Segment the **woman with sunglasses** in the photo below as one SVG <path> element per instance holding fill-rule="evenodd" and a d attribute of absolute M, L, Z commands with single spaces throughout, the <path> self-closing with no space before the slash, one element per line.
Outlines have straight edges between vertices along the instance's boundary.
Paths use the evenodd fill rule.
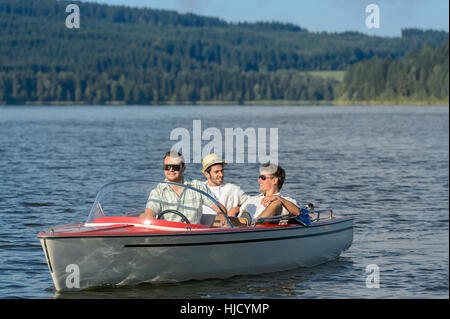
<path fill-rule="evenodd" d="M 282 196 L 280 192 L 285 179 L 285 170 L 280 166 L 272 164 L 264 164 L 261 168 L 258 180 L 260 187 L 260 194 L 255 196 L 250 197 L 240 210 L 239 217 L 245 212 L 249 213 L 254 221 L 259 218 L 290 214 L 298 216 L 300 214 L 300 210 L 297 205 L 296 200 L 286 196 Z"/>

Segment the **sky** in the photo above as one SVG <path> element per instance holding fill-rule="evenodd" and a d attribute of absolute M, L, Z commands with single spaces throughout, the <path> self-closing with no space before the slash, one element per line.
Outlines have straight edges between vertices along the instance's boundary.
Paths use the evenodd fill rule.
<path fill-rule="evenodd" d="M 274 21 L 291 23 L 307 29 L 313 32 L 333 32 L 356 31 L 372 35 L 387 36 L 401 36 L 401 28 L 412 28 L 442 30 L 449 31 L 449 0 L 314 0 L 179 0 L 80 0 L 86 2 L 95 2 L 113 5 L 125 5 L 135 7 L 146 7 L 156 9 L 174 10 L 181 13 L 194 13 L 200 15 L 220 18 L 228 22 L 239 22 Z M 366 7 L 371 4 L 378 5 L 378 25 L 374 25 L 376 12 L 372 10 L 366 11 Z"/>

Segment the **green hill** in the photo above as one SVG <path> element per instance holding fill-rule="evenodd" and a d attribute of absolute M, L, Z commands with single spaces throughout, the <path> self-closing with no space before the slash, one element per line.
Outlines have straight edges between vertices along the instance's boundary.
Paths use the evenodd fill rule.
<path fill-rule="evenodd" d="M 299 26 L 274 22 L 246 23 L 232 24 L 219 19 L 189 14 L 179 14 L 173 11 L 131 8 L 73 1 L 39 0 L 0 0 L 0 103 L 7 104 L 32 103 L 79 103 L 94 104 L 117 103 L 129 104 L 182 103 L 239 103 L 259 101 L 304 101 L 323 102 L 335 100 L 337 80 L 334 76 L 317 76 L 318 71 L 344 71 L 351 65 L 371 58 L 402 57 L 409 51 L 419 49 L 425 45 L 435 48 L 449 36 L 447 32 L 404 29 L 401 37 L 394 38 L 374 37 L 355 32 L 335 33 L 313 33 Z M 69 3 L 76 3 L 80 7 L 81 29 L 69 29 L 65 27 L 66 7 Z"/>
<path fill-rule="evenodd" d="M 383 59 L 375 57 L 352 65 L 347 72 L 342 83 L 340 102 L 345 104 L 350 103 L 403 103 L 449 104 L 449 41 L 447 40 L 436 49 L 426 46 L 419 50 L 411 50 L 404 56 L 394 60 L 389 57 Z"/>

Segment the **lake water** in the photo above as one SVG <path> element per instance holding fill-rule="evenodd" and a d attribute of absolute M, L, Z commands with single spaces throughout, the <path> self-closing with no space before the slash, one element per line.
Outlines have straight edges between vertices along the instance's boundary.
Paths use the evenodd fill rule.
<path fill-rule="evenodd" d="M 429 106 L 244 106 L 107 106 L 103 107 L 83 106 L 52 107 L 9 106 L 0 108 L 0 280 L 0 298 L 266 298 L 449 298 L 449 108 Z M 85 221 L 98 189 L 107 182 L 132 178 L 162 178 L 162 156 L 176 141 L 169 140 L 172 130 L 180 126 L 193 133 L 193 120 L 201 120 L 201 129 L 216 128 L 225 136 L 225 128 L 268 128 L 278 128 L 278 160 L 288 173 L 283 192 L 303 204 L 311 200 L 319 208 L 332 208 L 336 215 L 353 216 L 355 223 L 353 245 L 337 259 L 320 266 L 255 276 L 241 276 L 223 280 L 209 280 L 163 285 L 144 284 L 136 287 L 106 288 L 67 294 L 55 293 L 46 261 L 36 234 L 48 226 Z M 231 163 L 227 166 L 226 181 L 238 184 L 248 192 L 257 192 L 258 163 Z M 379 288 L 366 288 L 366 266 L 374 264 L 379 268 Z M 192 178 L 202 178 L 200 163 L 190 163 L 187 172 Z"/>

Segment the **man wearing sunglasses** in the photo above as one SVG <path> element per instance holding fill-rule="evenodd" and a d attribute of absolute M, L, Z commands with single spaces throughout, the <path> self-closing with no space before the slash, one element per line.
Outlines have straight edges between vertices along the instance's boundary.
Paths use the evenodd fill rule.
<path fill-rule="evenodd" d="M 252 217 L 253 221 L 254 219 L 275 216 L 282 214 L 290 214 L 298 216 L 300 214 L 300 210 L 297 205 L 296 200 L 286 196 L 283 196 L 279 193 L 282 187 L 285 179 L 285 170 L 280 166 L 272 164 L 264 164 L 260 170 L 260 175 L 258 179 L 260 186 L 260 194 L 255 196 L 250 197 L 240 210 L 239 217 L 245 212 L 249 213 Z"/>
<path fill-rule="evenodd" d="M 166 210 L 176 210 L 185 216 L 191 224 L 200 224 L 202 213 L 202 206 L 204 205 L 210 208 L 217 213 L 222 226 L 225 221 L 220 209 L 211 199 L 197 191 L 181 186 L 164 183 L 160 183 L 156 188 L 152 190 L 148 199 L 145 211 L 143 217 L 152 218 L 156 218 L 159 213 Z M 199 180 L 185 180 L 183 174 L 186 169 L 183 156 L 178 152 L 170 151 L 165 154 L 163 161 L 164 174 L 167 182 L 171 182 L 190 186 L 206 193 L 216 199 L 213 193 Z M 165 220 L 181 222 L 182 218 L 178 215 L 172 213 L 168 213 L 163 216 Z M 219 203 L 222 209 L 226 212 L 226 208 Z"/>

